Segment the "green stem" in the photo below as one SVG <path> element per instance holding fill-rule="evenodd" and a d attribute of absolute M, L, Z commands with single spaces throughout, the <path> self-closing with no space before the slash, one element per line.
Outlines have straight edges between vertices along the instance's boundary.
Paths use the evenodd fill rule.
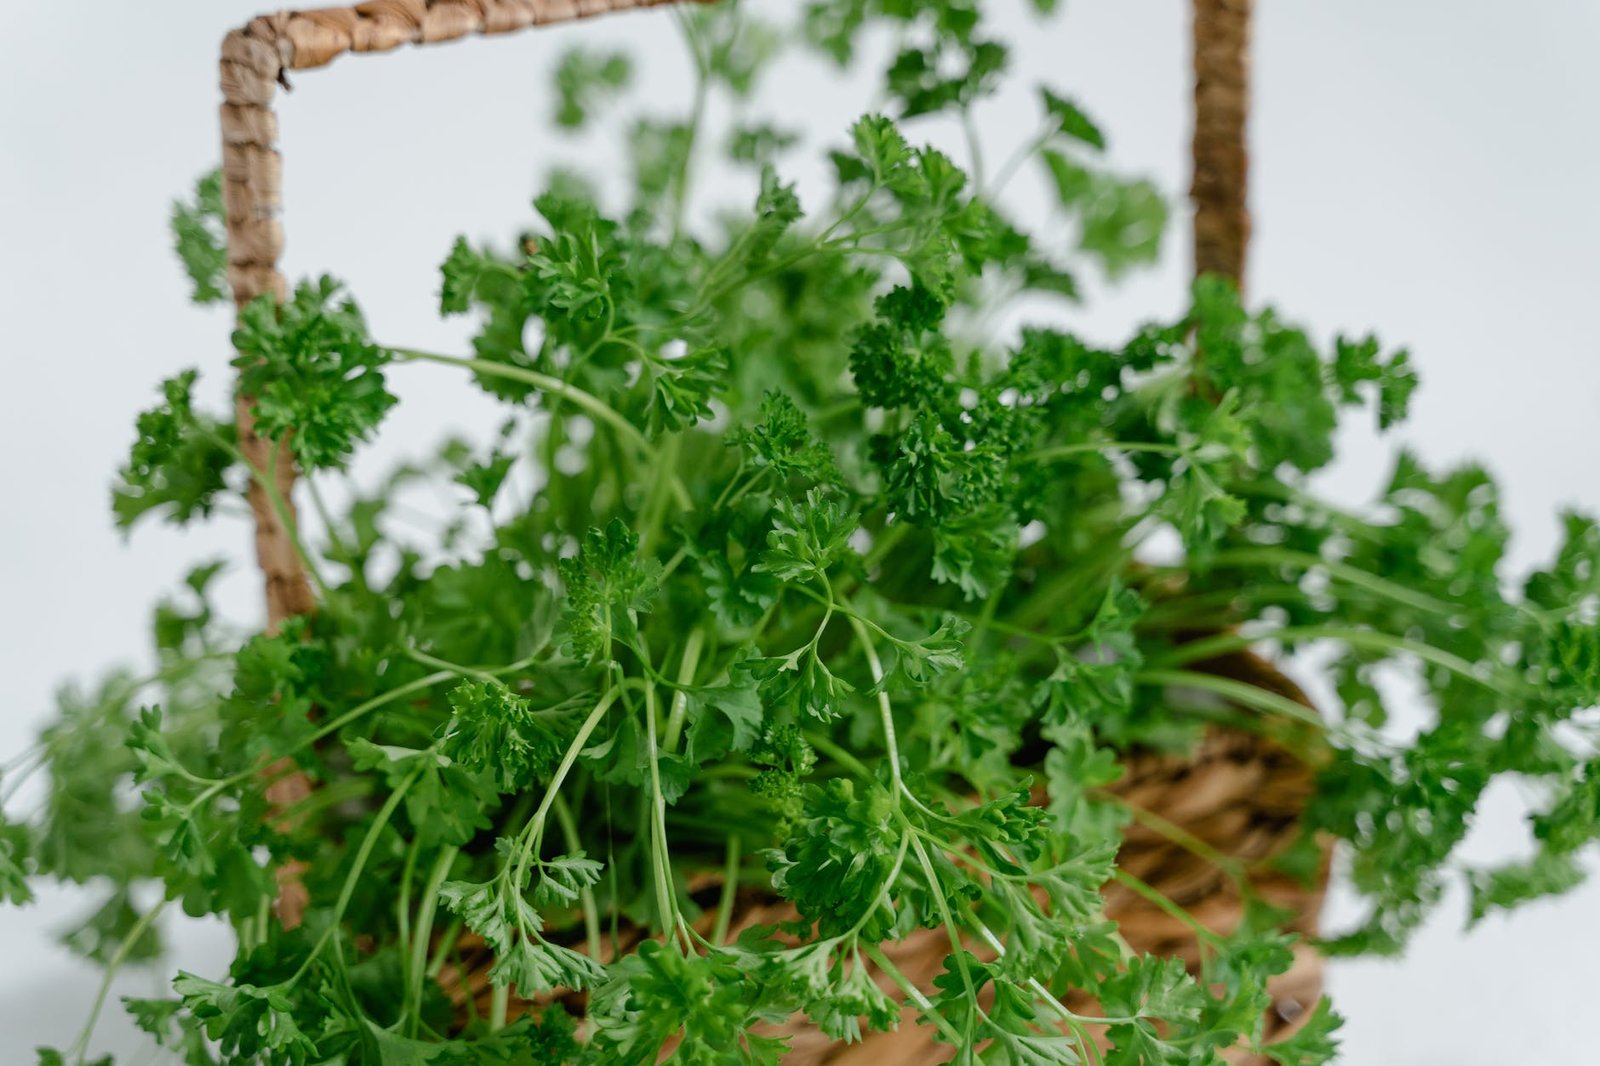
<path fill-rule="evenodd" d="M 726 856 L 724 868 L 724 880 L 711 941 L 713 945 L 720 945 L 725 941 L 731 926 L 731 920 L 738 889 L 741 845 L 740 837 L 735 833 L 728 836 Z"/>
<path fill-rule="evenodd" d="M 324 527 L 328 539 L 337 558 L 353 568 L 354 555 L 340 537 L 331 511 L 327 505 L 312 473 L 308 471 L 303 477 L 317 514 Z"/>
<path fill-rule="evenodd" d="M 1041 1000 L 1071 1025 L 1105 1025 L 1132 1024 L 1142 1019 L 1142 1015 L 1118 1017 L 1096 1017 L 1079 1015 L 1071 1011 L 1038 979 L 1030 976 L 1027 980 L 1029 986 Z M 988 925 L 980 922 L 978 934 L 1000 958 L 1007 954 L 1004 944 Z"/>
<path fill-rule="evenodd" d="M 1135 681 L 1144 685 L 1185 687 L 1210 692 L 1230 700 L 1259 710 L 1277 714 L 1324 731 L 1329 726 L 1319 715 L 1294 700 L 1255 685 L 1196 671 L 1150 669 L 1135 674 Z"/>
<path fill-rule="evenodd" d="M 505 1026 L 508 1014 L 509 996 L 509 984 L 495 986 L 492 995 L 488 1026 L 491 1031 L 497 1031 Z"/>
<path fill-rule="evenodd" d="M 599 723 L 620 694 L 620 688 L 614 686 L 608 689 L 581 725 L 550 782 L 542 800 L 524 832 L 525 840 L 524 855 L 536 852 L 542 837 L 545 822 L 559 792 L 578 756 Z"/>
<path fill-rule="evenodd" d="M 993 202 L 1006 187 L 1023 165 L 1048 143 L 1057 131 L 1058 127 L 1048 123 L 1037 135 L 1021 143 L 1007 160 L 997 169 L 991 186 L 983 191 L 983 198 Z"/>
<path fill-rule="evenodd" d="M 825 734 L 809 731 L 806 735 L 807 742 L 818 751 L 843 766 L 852 773 L 865 780 L 871 780 L 874 774 L 859 758 Z"/>
<path fill-rule="evenodd" d="M 968 1045 L 968 1041 L 940 1014 L 922 991 L 914 984 L 887 958 L 878 945 L 868 943 L 861 946 L 868 958 L 900 988 L 907 998 L 922 1014 L 925 1019 L 936 1026 L 953 1046 L 960 1048 Z"/>
<path fill-rule="evenodd" d="M 298 523 L 273 478 L 254 464 L 236 444 L 213 432 L 206 431 L 206 435 L 246 468 L 251 478 L 262 490 L 274 515 L 284 530 L 301 564 L 324 597 L 328 595 L 329 587 L 321 575 L 300 534 Z M 274 442 L 271 460 L 275 469 L 278 464 L 278 443 Z"/>
<path fill-rule="evenodd" d="M 1139 878 L 1119 868 L 1112 871 L 1112 879 L 1189 928 L 1203 944 L 1220 949 L 1224 943 L 1221 937 L 1206 927 L 1174 901 Z"/>
<path fill-rule="evenodd" d="M 1102 789 L 1093 789 L 1095 798 L 1121 806 L 1136 821 L 1200 858 L 1209 862 L 1233 880 L 1247 897 L 1253 892 L 1242 863 L 1217 849 L 1181 826 L 1150 810 L 1112 792 Z"/>
<path fill-rule="evenodd" d="M 282 753 L 284 758 L 288 758 L 343 728 L 363 716 L 389 703 L 452 678 L 455 673 L 441 672 L 423 677 L 372 698 L 326 724 Z M 212 781 L 208 787 L 186 806 L 194 810 L 229 786 L 256 777 L 260 772 L 260 767 L 253 767 L 222 779 Z"/>
<path fill-rule="evenodd" d="M 1286 565 L 1308 570 L 1323 569 L 1332 577 L 1398 603 L 1432 614 L 1448 616 L 1458 613 L 1459 608 L 1357 567 L 1307 552 L 1272 546 L 1225 550 L 1205 559 L 1207 569 L 1262 565 Z"/>
<path fill-rule="evenodd" d="M 685 147 L 674 186 L 673 229 L 674 241 L 683 234 L 691 183 L 693 158 L 708 102 L 710 83 L 707 58 L 703 54 L 689 15 L 680 13 L 680 23 L 690 50 L 695 74 L 695 82 Z"/>
<path fill-rule="evenodd" d="M 464 926 L 464 920 L 455 916 L 445 927 L 445 932 L 440 938 L 429 959 L 425 975 L 430 979 L 437 979 L 454 950 Z"/>
<path fill-rule="evenodd" d="M 422 774 L 420 768 L 407 775 L 390 795 L 375 817 L 359 847 L 334 908 L 328 927 L 296 972 L 283 985 L 292 985 L 308 972 L 312 964 L 325 948 L 338 934 L 343 917 L 353 896 L 358 882 L 382 832 L 405 795 Z"/>
<path fill-rule="evenodd" d="M 409 946 L 412 939 L 411 916 L 410 912 L 412 887 L 421 840 L 421 834 L 414 836 L 406 851 L 406 855 L 400 879 L 400 890 L 397 902 L 397 914 L 398 936 L 401 944 Z M 408 953 L 402 959 L 402 976 L 404 985 L 409 987 L 411 975 L 409 967 L 410 957 Z"/>
<path fill-rule="evenodd" d="M 677 899 L 671 887 L 670 859 L 665 823 L 665 801 L 660 779 L 657 728 L 657 704 L 654 685 L 645 688 L 645 706 L 644 711 L 650 783 L 649 797 L 652 845 L 651 851 L 652 869 L 663 933 L 670 935 L 677 924 Z"/>
<path fill-rule="evenodd" d="M 500 377 L 528 384 L 568 401 L 611 427 L 657 470 L 665 473 L 676 501 L 684 511 L 690 509 L 692 501 L 685 486 L 676 473 L 661 466 L 657 452 L 640 430 L 613 408 L 591 394 L 557 378 L 524 368 L 479 359 L 459 357 L 405 348 L 388 349 L 395 358 L 404 361 L 419 361 L 461 367 L 487 376 Z"/>
<path fill-rule="evenodd" d="M 599 914 L 592 887 L 586 884 L 580 891 L 580 904 L 583 914 L 587 947 L 592 958 L 599 961 L 601 949 Z M 564 797 L 558 795 L 553 808 L 568 853 L 575 855 L 582 852 L 582 844 L 571 809 Z"/>
<path fill-rule="evenodd" d="M 882 665 L 865 626 L 859 617 L 851 614 L 846 616 L 857 637 L 867 661 L 873 682 L 878 691 L 877 695 L 881 724 L 885 737 L 886 751 L 897 805 L 906 790 L 902 779 L 897 737 L 890 699 L 882 684 L 884 675 Z"/>
<path fill-rule="evenodd" d="M 1325 625 L 1306 626 L 1286 626 L 1253 634 L 1227 633 L 1182 644 L 1152 661 L 1155 666 L 1163 667 L 1184 664 L 1247 648 L 1266 640 L 1276 640 L 1287 644 L 1316 640 L 1331 640 L 1370 650 L 1411 655 L 1503 695 L 1514 695 L 1513 691 L 1494 680 L 1482 677 L 1469 661 L 1427 644 L 1368 629 Z"/>
<path fill-rule="evenodd" d="M 497 679 L 490 673 L 473 668 L 454 664 L 423 652 L 413 647 L 406 647 L 403 652 L 407 657 L 420 664 L 434 667 L 462 677 L 468 677 L 487 682 L 498 683 Z"/>
<path fill-rule="evenodd" d="M 420 1021 L 421 1005 L 430 944 L 440 890 L 459 851 L 459 847 L 447 846 L 439 854 L 430 870 L 420 902 L 414 937 L 409 946 L 408 979 L 404 1012 L 408 1035 L 415 1037 Z"/>
<path fill-rule="evenodd" d="M 951 947 L 973 1014 L 968 1016 L 971 1021 L 980 1013 L 977 989 L 967 962 L 967 954 L 962 944 L 960 930 L 956 923 L 944 890 L 922 841 L 913 837 L 911 841 L 911 848 L 924 872 L 928 886 L 948 935 Z M 970 1030 L 966 1035 L 970 1044 L 972 1034 Z"/>
<path fill-rule="evenodd" d="M 981 190 L 986 186 L 984 160 L 978 128 L 970 104 L 960 108 L 960 114 L 964 137 L 967 144 L 973 188 Z"/>
<path fill-rule="evenodd" d="M 663 749 L 669 752 L 676 752 L 687 711 L 688 689 L 692 682 L 705 639 L 705 633 L 703 627 L 695 627 L 686 640 L 676 681 L 677 688 L 673 695 L 669 717 L 663 736 Z"/>
<path fill-rule="evenodd" d="M 85 1062 L 89 1043 L 113 981 L 134 948 L 164 911 L 171 900 L 163 900 L 140 917 L 107 962 L 87 1019 L 69 1052 L 81 1064 Z"/>
<path fill-rule="evenodd" d="M 1187 454 L 1188 449 L 1176 444 L 1157 442 L 1106 441 L 1102 442 L 1085 442 L 1055 446 L 1038 450 L 1023 457 L 1029 461 L 1044 463 L 1080 454 L 1111 451 L 1139 452 L 1180 456 Z"/>

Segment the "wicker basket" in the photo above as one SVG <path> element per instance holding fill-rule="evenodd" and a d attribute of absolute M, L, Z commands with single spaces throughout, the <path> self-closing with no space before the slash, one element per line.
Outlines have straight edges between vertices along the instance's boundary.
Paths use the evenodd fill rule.
<path fill-rule="evenodd" d="M 225 37 L 221 57 L 223 167 L 230 281 L 238 307 L 267 292 L 282 300 L 287 286 L 277 266 L 283 243 L 280 194 L 282 166 L 272 99 L 288 73 L 323 66 L 346 53 L 379 52 L 653 6 L 668 0 L 371 0 L 351 7 L 264 15 Z M 1153 817 L 1130 826 L 1118 863 L 1219 933 L 1230 931 L 1243 914 L 1238 882 L 1214 860 L 1223 855 L 1232 871 L 1244 870 L 1254 895 L 1296 916 L 1290 928 L 1314 935 L 1327 875 L 1327 862 L 1311 887 L 1272 871 L 1269 863 L 1299 836 L 1299 819 L 1312 792 L 1314 770 L 1271 738 L 1218 729 L 1188 758 L 1134 754 L 1111 793 Z M 1241 280 L 1250 227 L 1245 202 L 1245 119 L 1248 97 L 1247 43 L 1251 0 L 1195 0 L 1196 131 L 1194 184 L 1196 270 Z M 799 1018 L 785 1030 L 793 1038 L 788 1063 L 896 1066 L 943 1061 L 951 1052 L 933 1042 L 931 1029 L 909 1023 L 855 1045 L 837 1046 Z M 250 486 L 258 561 L 265 578 L 269 627 L 314 610 L 314 600 L 290 539 L 259 485 Z M 1198 948 L 1187 925 L 1125 889 L 1107 887 L 1106 909 L 1136 950 L 1197 960 Z M 1316 1002 L 1322 987 L 1321 959 L 1303 946 L 1292 969 L 1273 984 L 1274 1007 L 1264 1026 L 1269 1039 L 1287 1035 Z M 482 945 L 466 940 L 439 980 L 466 1016 L 487 1006 L 489 955 Z M 1303 693 L 1269 663 L 1246 651 L 1196 664 L 1195 668 L 1262 687 L 1309 706 Z M 249 462 L 271 473 L 286 501 L 296 477 L 286 449 L 273 449 L 252 431 L 252 398 L 241 396 L 236 407 L 241 447 Z M 910 979 L 928 988 L 950 948 L 942 929 L 915 934 L 887 952 Z M 790 917 L 782 900 L 749 892 L 740 894 L 734 930 Z M 280 869 L 279 918 L 296 925 L 305 904 L 299 869 Z M 281 810 L 306 794 L 306 777 L 273 769 L 269 797 Z M 575 1012 L 584 1008 L 580 994 L 562 1004 Z M 708 874 L 700 887 L 714 892 L 718 874 Z M 1242 1052 L 1229 1061 L 1258 1062 Z"/>

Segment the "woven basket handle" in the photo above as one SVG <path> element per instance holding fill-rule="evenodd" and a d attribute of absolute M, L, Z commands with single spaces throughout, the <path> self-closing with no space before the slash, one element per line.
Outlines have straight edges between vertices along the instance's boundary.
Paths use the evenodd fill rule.
<path fill-rule="evenodd" d="M 435 44 L 474 35 L 499 34 L 618 11 L 656 6 L 672 0 L 370 0 L 352 7 L 266 14 L 229 33 L 222 43 L 220 68 L 222 152 L 230 285 L 239 308 L 265 292 L 283 300 L 287 287 L 278 265 L 284 241 L 281 213 L 282 158 L 277 146 L 277 121 L 273 106 L 274 94 L 288 72 L 322 67 L 345 53 L 386 52 L 407 44 Z M 276 515 L 264 490 L 252 479 L 248 499 L 255 519 L 257 560 L 265 578 L 269 629 L 275 629 L 288 617 L 313 613 L 315 606 L 304 568 L 287 531 Z M 282 498 L 288 502 L 296 473 L 285 448 L 262 439 L 254 432 L 251 397 L 240 395 L 236 402 L 240 448 L 257 470 L 270 471 Z"/>
<path fill-rule="evenodd" d="M 1248 174 L 1247 121 L 1250 98 L 1249 39 L 1253 0 L 1193 0 L 1194 119 L 1192 184 L 1194 263 L 1196 276 L 1212 273 L 1229 279 L 1242 293 L 1251 223 L 1247 202 Z"/>

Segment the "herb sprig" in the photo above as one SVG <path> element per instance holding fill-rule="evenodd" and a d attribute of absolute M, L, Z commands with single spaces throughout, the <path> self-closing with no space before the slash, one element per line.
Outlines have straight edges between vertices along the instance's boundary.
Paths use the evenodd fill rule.
<path fill-rule="evenodd" d="M 1405 454 L 1371 508 L 1354 513 L 1320 500 L 1306 480 L 1333 457 L 1336 426 L 1353 411 L 1387 429 L 1402 420 L 1416 380 L 1407 357 L 1367 337 L 1322 349 L 1271 310 L 1248 310 L 1225 283 L 1201 278 L 1185 314 L 1105 348 L 1043 323 L 993 345 L 962 328 L 1008 292 L 1074 300 L 1085 263 L 1115 274 L 1153 258 L 1166 207 L 1151 186 L 1108 169 L 1101 128 L 1056 88 L 1041 91 L 1041 132 L 988 180 L 975 148 L 965 167 L 904 132 L 919 115 L 971 116 L 1002 76 L 1008 55 L 969 1 L 824 0 L 806 5 L 803 36 L 842 63 L 870 25 L 892 24 L 901 42 L 884 81 L 891 115 L 866 115 L 832 154 L 837 186 L 830 205 L 803 205 L 779 164 L 795 137 L 757 113 L 760 79 L 787 35 L 731 4 L 680 16 L 698 82 L 688 119 L 633 124 L 634 189 L 618 211 L 570 173 L 534 202 L 540 219 L 508 252 L 457 241 L 441 269 L 441 313 L 476 319 L 471 352 L 437 353 L 377 342 L 341 286 L 324 278 L 245 308 L 234 340 L 258 427 L 309 471 L 337 477 L 393 405 L 389 376 L 461 371 L 525 418 L 482 455 L 455 443 L 295 540 L 319 589 L 317 618 L 241 641 L 208 606 L 209 564 L 156 616 L 157 670 L 66 697 L 38 749 L 5 773 L 49 776 L 44 809 L 0 825 L 0 897 L 22 905 L 38 876 L 114 885 L 107 902 L 66 943 L 115 970 L 151 956 L 160 906 L 226 918 L 240 953 L 224 978 L 179 974 L 171 998 L 127 1001 L 138 1025 L 185 1063 L 778 1062 L 786 1046 L 778 1025 L 798 1013 L 839 1041 L 899 1025 L 907 1008 L 964 1062 L 1197 1065 L 1236 1044 L 1260 1048 L 1266 981 L 1293 961 L 1281 916 L 1254 904 L 1237 930 L 1211 931 L 1115 862 L 1129 820 L 1165 834 L 1248 886 L 1251 870 L 1107 791 L 1129 751 L 1184 750 L 1217 721 L 1278 736 L 1321 770 L 1295 860 L 1315 855 L 1318 833 L 1342 840 L 1369 917 L 1323 950 L 1396 951 L 1454 879 L 1472 890 L 1472 918 L 1571 886 L 1600 828 L 1600 736 L 1582 710 L 1600 702 L 1600 526 L 1571 514 L 1557 560 L 1508 593 L 1494 483 L 1476 466 L 1435 473 Z M 228 417 L 197 410 L 189 371 L 164 384 L 115 489 L 119 525 L 204 518 L 253 478 Z M 1205 672 L 1204 661 L 1248 646 L 1331 647 L 1337 703 L 1321 718 L 1280 693 Z M 1540 789 L 1529 861 L 1487 871 L 1455 858 L 1484 789 L 1508 773 Z M 1203 964 L 1132 954 L 1102 914 L 1101 886 L 1114 881 L 1193 926 Z M 580 129 L 624 94 L 630 67 L 623 56 L 574 51 L 556 67 L 557 126 Z M 197 301 L 225 299 L 217 181 L 210 176 L 173 219 Z M 690 193 L 713 145 L 759 174 L 753 207 L 691 230 Z M 1007 216 L 1003 188 L 1036 161 L 1076 236 L 1067 247 Z M 461 489 L 443 539 L 421 539 L 398 520 L 397 492 L 420 476 Z M 1259 1049 L 1286 1066 L 1331 1061 L 1338 1018 L 1322 1003 L 1294 1037 Z M 1386 735 L 1382 672 L 1412 677 L 1434 718 L 1406 742 Z M 921 928 L 948 936 L 944 973 L 922 986 L 894 962 L 894 945 Z M 443 994 L 482 948 L 492 956 L 487 1011 L 460 1014 Z M 301 863 L 312 904 L 298 930 L 274 921 L 275 870 Z M 267 809 L 261 768 L 299 765 L 317 787 L 285 810 Z M 744 927 L 751 893 L 785 901 L 789 921 Z M 705 101 L 720 92 L 740 102 L 736 126 L 715 139 Z M 1163 532 L 1182 541 L 1177 566 L 1143 562 L 1142 547 Z M 152 881 L 164 902 L 140 913 L 133 890 Z M 72 1050 L 41 1061 L 86 1061 L 89 1030 Z M 531 501 L 505 491 L 519 477 L 539 486 Z"/>

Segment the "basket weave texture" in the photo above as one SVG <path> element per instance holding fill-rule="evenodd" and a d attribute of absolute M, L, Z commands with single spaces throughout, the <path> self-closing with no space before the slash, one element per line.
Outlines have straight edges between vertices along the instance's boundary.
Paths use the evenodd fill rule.
<path fill-rule="evenodd" d="M 283 300 L 288 287 L 277 266 L 284 242 L 278 127 L 272 101 L 289 72 L 321 67 L 347 53 L 381 52 L 655 6 L 672 0 L 374 0 L 351 7 L 267 14 L 226 35 L 221 52 L 221 122 L 229 279 L 239 308 L 264 293 Z M 1298 837 L 1301 814 L 1313 792 L 1314 770 L 1284 748 L 1260 735 L 1217 729 L 1188 757 L 1132 754 L 1111 794 L 1177 828 L 1245 870 L 1253 894 L 1295 916 L 1288 928 L 1314 936 L 1328 870 L 1309 887 L 1270 869 L 1270 862 Z M 1242 283 L 1250 223 L 1246 202 L 1245 124 L 1249 98 L 1248 41 L 1252 0 L 1194 0 L 1196 100 L 1193 194 L 1196 273 L 1217 273 Z M 1160 832 L 1137 823 L 1129 827 L 1118 863 L 1217 933 L 1230 931 L 1242 917 L 1242 892 L 1231 873 Z M 901 1066 L 942 1061 L 950 1055 L 908 1009 L 903 1026 L 853 1045 L 835 1045 L 801 1019 L 785 1028 L 795 1048 L 786 1061 L 796 1065 Z M 261 487 L 251 481 L 250 494 L 270 628 L 316 608 L 291 539 Z M 1187 925 L 1124 888 L 1108 886 L 1105 908 L 1135 950 L 1199 961 L 1196 940 Z M 1288 1035 L 1321 996 L 1322 964 L 1316 953 L 1302 946 L 1293 968 L 1273 982 L 1274 1007 L 1264 1025 L 1268 1040 Z M 489 953 L 465 940 L 455 963 L 439 979 L 465 1016 L 487 1007 Z M 241 449 L 253 466 L 272 473 L 282 499 L 289 500 L 296 473 L 284 447 L 273 447 L 253 430 L 253 398 L 240 395 L 236 405 Z M 1301 690 L 1263 659 L 1245 651 L 1199 664 L 1195 668 L 1262 687 L 1311 707 Z M 950 949 L 944 930 L 923 930 L 886 951 L 917 985 L 929 988 Z M 783 901 L 766 894 L 741 893 L 733 931 L 793 917 Z M 280 811 L 303 797 L 310 786 L 304 774 L 268 769 L 267 799 Z M 306 902 L 298 868 L 280 869 L 279 918 L 297 925 Z M 1266 1064 L 1242 1053 L 1228 1056 L 1235 1064 Z M 581 995 L 563 1005 L 581 1011 Z"/>

